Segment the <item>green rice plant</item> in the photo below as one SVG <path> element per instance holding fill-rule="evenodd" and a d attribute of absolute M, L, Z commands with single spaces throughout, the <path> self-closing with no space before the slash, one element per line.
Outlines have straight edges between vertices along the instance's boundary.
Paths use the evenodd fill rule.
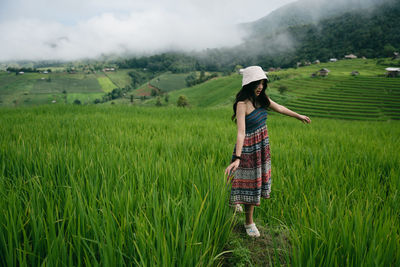
<path fill-rule="evenodd" d="M 231 110 L 227 108 L 202 109 L 156 108 L 128 106 L 96 105 L 81 106 L 65 105 L 0 109 L 0 252 L 0 265 L 11 266 L 63 265 L 74 266 L 90 265 L 205 266 L 222 264 L 225 253 L 224 248 L 231 237 L 233 217 L 228 205 L 229 187 L 224 182 L 223 171 L 229 162 L 236 137 L 236 125 L 230 121 Z M 267 121 L 271 145 L 273 183 L 271 199 L 263 201 L 255 211 L 255 218 L 258 224 L 265 224 L 279 234 L 280 229 L 289 235 L 288 249 L 282 254 L 276 244 L 283 243 L 272 238 L 275 248 L 265 248 L 275 252 L 269 259 L 273 265 L 288 264 L 295 266 L 365 265 L 396 266 L 400 264 L 399 194 L 400 190 L 399 167 L 400 123 L 391 121 L 379 122 L 360 122 L 314 118 L 312 124 L 306 126 L 295 120 L 271 113 Z M 278 255 L 285 255 L 283 263 Z"/>
<path fill-rule="evenodd" d="M 312 124 L 301 127 L 294 121 L 284 121 L 270 124 L 273 174 L 273 195 L 271 199 L 263 202 L 258 215 L 269 225 L 279 223 L 291 230 L 292 251 L 291 256 L 291 264 L 295 266 L 396 266 L 400 263 L 399 209 L 400 175 L 398 164 L 400 159 L 396 149 L 400 143 L 400 124 L 394 123 L 349 122 L 341 121 L 313 119 Z"/>
<path fill-rule="evenodd" d="M 70 106 L 45 106 L 38 108 L 14 110 L 2 109 L 2 125 L 0 193 L 4 200 L 0 205 L 2 221 L 0 225 L 0 261 L 2 265 L 137 265 L 214 265 L 220 260 L 222 249 L 229 236 L 232 216 L 226 204 L 228 188 L 224 184 L 221 164 L 225 165 L 227 153 L 221 151 L 221 146 L 213 147 L 214 140 L 206 139 L 213 131 L 208 126 L 215 114 L 208 112 L 209 118 L 200 111 L 187 111 L 171 109 L 165 114 L 156 110 L 105 106 L 76 107 Z"/>

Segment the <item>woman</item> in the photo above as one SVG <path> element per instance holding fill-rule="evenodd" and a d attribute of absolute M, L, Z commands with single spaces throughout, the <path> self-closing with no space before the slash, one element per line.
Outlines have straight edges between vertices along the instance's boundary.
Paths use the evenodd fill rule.
<path fill-rule="evenodd" d="M 271 166 L 270 151 L 267 127 L 266 128 L 267 108 L 275 111 L 298 119 L 305 123 L 311 123 L 310 119 L 306 116 L 294 112 L 285 107 L 274 102 L 267 96 L 265 92 L 267 85 L 268 79 L 261 67 L 257 66 L 251 66 L 243 70 L 242 88 L 237 95 L 233 108 L 234 113 L 232 117 L 237 123 L 237 141 L 234 150 L 231 163 L 226 169 L 225 173 L 232 182 L 232 188 L 230 198 L 230 204 L 235 206 L 237 211 L 241 211 L 240 204 L 244 204 L 245 208 L 246 220 L 245 228 L 248 236 L 258 237 L 260 234 L 253 220 L 253 216 L 254 206 L 260 206 L 260 198 L 269 198 L 271 189 Z"/>

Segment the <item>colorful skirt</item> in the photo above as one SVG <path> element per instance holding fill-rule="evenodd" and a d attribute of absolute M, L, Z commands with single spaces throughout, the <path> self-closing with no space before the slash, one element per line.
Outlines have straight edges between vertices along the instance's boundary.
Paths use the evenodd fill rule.
<path fill-rule="evenodd" d="M 255 205 L 260 206 L 260 198 L 270 198 L 271 186 L 271 162 L 269 141 L 267 128 L 266 125 L 252 132 L 246 133 L 242 150 L 240 163 L 239 166 L 232 175 L 232 184 L 230 198 L 230 205 L 241 204 Z M 235 156 L 235 148 L 233 153 Z"/>

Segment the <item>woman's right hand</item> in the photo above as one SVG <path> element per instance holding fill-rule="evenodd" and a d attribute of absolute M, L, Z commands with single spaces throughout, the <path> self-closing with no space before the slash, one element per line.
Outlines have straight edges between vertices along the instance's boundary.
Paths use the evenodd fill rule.
<path fill-rule="evenodd" d="M 229 165 L 226 169 L 225 171 L 225 175 L 228 175 L 227 179 L 229 179 L 231 176 L 233 172 L 235 172 L 238 167 L 240 163 L 240 159 L 237 159 Z"/>
<path fill-rule="evenodd" d="M 311 122 L 310 118 L 304 115 L 300 115 L 299 114 L 298 119 L 304 123 L 311 123 Z"/>

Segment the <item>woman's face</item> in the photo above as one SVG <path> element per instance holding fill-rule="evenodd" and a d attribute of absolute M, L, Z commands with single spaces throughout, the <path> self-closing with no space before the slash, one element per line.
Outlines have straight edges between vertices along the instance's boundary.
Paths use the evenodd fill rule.
<path fill-rule="evenodd" d="M 264 79 L 263 81 L 262 79 L 255 89 L 255 92 L 254 92 L 257 97 L 259 96 L 262 91 L 264 83 Z"/>

